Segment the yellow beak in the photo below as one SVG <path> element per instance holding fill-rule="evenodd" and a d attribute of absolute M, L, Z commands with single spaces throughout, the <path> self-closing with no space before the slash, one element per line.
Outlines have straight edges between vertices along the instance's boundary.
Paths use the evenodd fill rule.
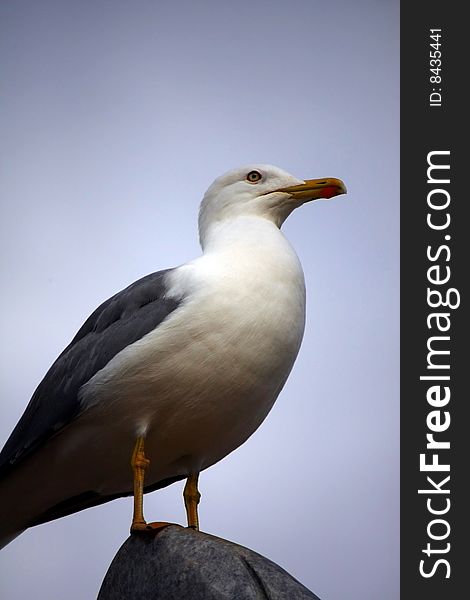
<path fill-rule="evenodd" d="M 278 190 L 282 192 L 288 193 L 295 199 L 300 199 L 305 201 L 309 201 L 322 198 L 326 200 L 335 196 L 347 193 L 346 186 L 342 180 L 334 178 L 324 178 L 322 179 L 318 179 L 306 180 L 303 184 L 292 186 Z"/>

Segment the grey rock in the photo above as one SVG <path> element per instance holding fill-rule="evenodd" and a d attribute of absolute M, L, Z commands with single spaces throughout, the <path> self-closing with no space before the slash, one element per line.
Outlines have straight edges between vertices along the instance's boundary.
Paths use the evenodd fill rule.
<path fill-rule="evenodd" d="M 275 563 L 244 547 L 220 538 L 174 525 L 170 525 L 153 533 L 134 534 L 127 539 L 114 558 L 106 575 L 98 596 L 98 600 L 318 600 L 320 599 Z"/>

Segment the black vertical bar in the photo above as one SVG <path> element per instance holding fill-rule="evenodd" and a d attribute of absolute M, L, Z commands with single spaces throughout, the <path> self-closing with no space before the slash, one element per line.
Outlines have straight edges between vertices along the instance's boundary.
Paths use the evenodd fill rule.
<path fill-rule="evenodd" d="M 469 55 L 463 10 L 466 3 L 429 1 L 401 3 L 401 365 L 401 600 L 453 600 L 465 596 L 467 567 L 466 533 L 468 526 L 464 511 L 470 500 L 465 490 L 468 468 L 462 467 L 470 453 L 463 439 L 470 439 L 470 421 L 465 421 L 466 408 L 470 401 L 464 382 L 470 356 L 465 339 L 468 328 L 467 294 L 470 261 L 469 194 L 463 188 L 470 165 L 470 151 L 464 147 L 464 139 L 470 129 L 468 116 L 464 110 L 469 68 L 464 61 Z M 432 447 L 435 442 L 450 442 L 450 448 Z M 433 460 L 437 461 L 436 471 L 426 470 Z M 450 379 L 428 379 L 437 376 Z M 420 468 L 420 455 L 425 456 Z M 450 353 L 432 353 L 438 350 Z"/>

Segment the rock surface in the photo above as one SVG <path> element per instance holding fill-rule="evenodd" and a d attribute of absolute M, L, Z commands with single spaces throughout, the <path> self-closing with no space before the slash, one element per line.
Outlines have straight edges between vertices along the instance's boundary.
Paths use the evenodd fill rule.
<path fill-rule="evenodd" d="M 159 530 L 157 534 L 145 534 L 131 535 L 117 553 L 106 575 L 97 600 L 320 600 L 315 595 L 275 563 L 246 548 L 220 538 L 174 525 Z"/>

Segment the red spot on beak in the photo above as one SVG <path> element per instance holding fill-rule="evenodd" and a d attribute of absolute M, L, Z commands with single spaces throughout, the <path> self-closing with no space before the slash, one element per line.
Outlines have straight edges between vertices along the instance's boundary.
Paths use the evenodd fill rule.
<path fill-rule="evenodd" d="M 325 187 L 322 191 L 322 195 L 321 197 L 328 199 L 329 199 L 337 195 L 338 195 L 338 188 L 337 188 L 333 186 L 327 186 L 329 187 Z"/>

